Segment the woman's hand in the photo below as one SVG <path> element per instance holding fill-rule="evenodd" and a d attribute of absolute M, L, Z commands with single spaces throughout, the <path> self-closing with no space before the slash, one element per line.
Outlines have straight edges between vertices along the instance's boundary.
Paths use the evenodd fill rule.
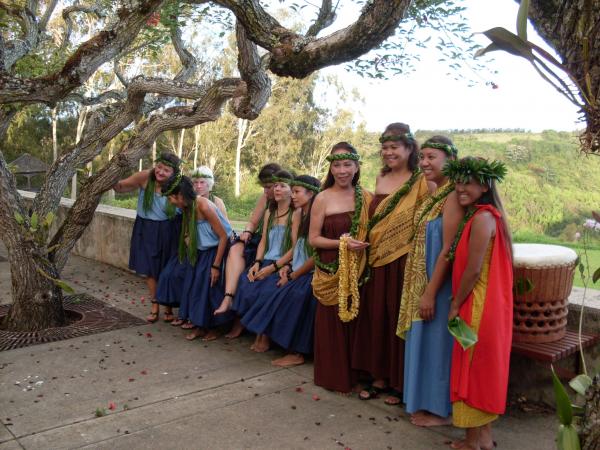
<path fill-rule="evenodd" d="M 211 267 L 211 275 L 210 273 L 211 279 L 211 287 L 213 287 L 217 282 L 220 276 L 220 270 L 213 267 Z"/>
<path fill-rule="evenodd" d="M 248 273 L 247 277 L 250 282 L 254 282 L 256 276 L 259 271 L 260 267 L 260 264 L 257 262 L 255 262 L 248 271 Z"/>
<path fill-rule="evenodd" d="M 359 251 L 364 249 L 368 247 L 369 243 L 352 238 L 348 238 L 347 241 L 347 248 L 350 250 L 355 251 Z"/>
<path fill-rule="evenodd" d="M 452 300 L 448 316 L 448 319 L 451 320 L 458 316 L 460 308 L 456 303 L 454 300 Z"/>
<path fill-rule="evenodd" d="M 419 312 L 420 317 L 424 320 L 427 321 L 433 320 L 435 313 L 435 296 L 429 295 L 426 291 L 420 299 Z"/>
<path fill-rule="evenodd" d="M 255 277 L 255 280 L 261 280 L 265 278 L 274 273 L 276 269 L 275 268 L 273 264 L 270 264 L 267 266 L 259 270 Z"/>
<path fill-rule="evenodd" d="M 290 265 L 286 265 L 280 269 L 279 272 L 279 279 L 276 286 L 280 287 L 284 286 L 289 281 L 288 279 L 288 275 L 291 270 L 292 269 L 288 266 Z"/>
<path fill-rule="evenodd" d="M 245 231 L 241 233 L 239 237 L 240 241 L 244 242 L 246 244 L 251 239 L 252 235 L 252 233 L 248 231 Z"/>

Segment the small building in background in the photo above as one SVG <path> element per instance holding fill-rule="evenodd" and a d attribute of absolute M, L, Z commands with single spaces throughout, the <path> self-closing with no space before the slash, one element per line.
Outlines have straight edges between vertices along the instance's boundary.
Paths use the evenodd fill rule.
<path fill-rule="evenodd" d="M 36 176 L 45 174 L 49 167 L 45 162 L 27 153 L 26 152 L 8 164 L 10 169 L 16 177 L 18 186 L 21 189 L 32 191 L 37 191 L 37 188 L 32 188 L 31 179 Z M 26 186 L 19 186 L 19 177 L 24 177 L 26 180 Z"/>

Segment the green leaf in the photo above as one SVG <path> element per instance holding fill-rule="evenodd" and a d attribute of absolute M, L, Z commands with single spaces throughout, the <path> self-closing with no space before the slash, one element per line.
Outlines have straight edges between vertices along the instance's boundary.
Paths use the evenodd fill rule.
<path fill-rule="evenodd" d="M 31 216 L 31 220 L 30 221 L 32 230 L 33 229 L 37 229 L 38 227 L 38 217 L 37 213 L 34 212 Z"/>
<path fill-rule="evenodd" d="M 24 223 L 24 217 L 18 212 L 14 212 L 14 217 L 18 224 L 21 225 Z"/>
<path fill-rule="evenodd" d="M 586 390 L 592 383 L 592 379 L 588 375 L 584 374 L 580 374 L 571 380 L 569 382 L 570 387 L 574 390 L 581 395 L 585 395 Z"/>
<path fill-rule="evenodd" d="M 600 267 L 598 267 L 594 273 L 592 277 L 592 282 L 595 283 L 599 280 L 600 280 Z"/>
<path fill-rule="evenodd" d="M 49 212 L 48 212 L 45 218 L 43 225 L 47 228 L 49 228 L 53 222 L 55 218 L 55 216 L 53 212 L 51 211 Z"/>
<path fill-rule="evenodd" d="M 487 46 L 487 47 L 477 50 L 474 56 L 476 58 L 484 55 L 487 53 L 494 51 L 502 50 L 502 48 L 497 45 L 498 44 L 492 43 Z"/>
<path fill-rule="evenodd" d="M 559 379 L 555 372 L 553 366 L 552 369 L 553 383 L 556 402 L 557 413 L 559 420 L 562 425 L 572 425 L 573 413 L 570 400 L 566 391 L 562 383 Z"/>
<path fill-rule="evenodd" d="M 448 329 L 451 335 L 454 336 L 457 341 L 465 351 L 466 350 L 471 347 L 477 342 L 478 338 L 476 333 L 459 317 L 456 317 L 448 322 Z"/>
<path fill-rule="evenodd" d="M 515 34 L 502 27 L 495 27 L 482 33 L 487 37 L 502 50 L 517 56 L 520 56 L 530 61 L 534 61 L 534 56 L 531 48 L 528 42 L 525 41 Z"/>
<path fill-rule="evenodd" d="M 54 281 L 57 286 L 59 287 L 65 292 L 69 294 L 73 294 L 75 292 L 74 289 L 65 282 L 59 279 L 55 279 Z"/>
<path fill-rule="evenodd" d="M 521 0 L 520 6 L 518 11 L 516 27 L 517 27 L 517 33 L 520 38 L 526 41 L 527 39 L 527 25 L 529 5 L 529 0 Z"/>
<path fill-rule="evenodd" d="M 514 286 L 515 292 L 519 295 L 524 295 L 529 293 L 533 291 L 534 287 L 534 285 L 532 281 L 528 278 L 520 278 L 515 281 Z"/>
<path fill-rule="evenodd" d="M 580 444 L 579 437 L 577 432 L 573 425 L 560 425 L 559 428 L 557 438 L 557 446 L 559 450 L 581 450 Z"/>

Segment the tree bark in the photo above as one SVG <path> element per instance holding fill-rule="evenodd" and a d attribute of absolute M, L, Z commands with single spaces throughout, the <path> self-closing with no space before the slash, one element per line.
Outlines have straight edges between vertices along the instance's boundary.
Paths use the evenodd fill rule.
<path fill-rule="evenodd" d="M 593 100 L 596 105 L 588 105 L 582 109 L 582 113 L 588 127 L 582 138 L 582 144 L 591 151 L 600 152 L 600 107 L 598 103 L 600 99 L 600 6 L 598 0 L 576 0 L 572 1 L 556 0 L 532 0 L 530 4 L 529 16 L 534 27 L 541 37 L 556 51 L 567 72 L 571 74 L 583 91 L 582 93 Z"/>
<path fill-rule="evenodd" d="M 600 373 L 594 377 L 592 385 L 588 389 L 586 393 L 586 401 L 584 415 L 581 426 L 581 446 L 582 450 L 600 450 Z"/>

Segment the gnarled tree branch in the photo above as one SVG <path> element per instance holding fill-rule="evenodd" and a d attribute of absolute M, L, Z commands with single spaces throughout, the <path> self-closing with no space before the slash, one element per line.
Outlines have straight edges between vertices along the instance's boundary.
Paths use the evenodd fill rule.
<path fill-rule="evenodd" d="M 335 20 L 336 16 L 335 12 L 333 8 L 332 0 L 322 0 L 322 4 L 319 10 L 318 16 L 314 23 L 308 28 L 306 35 L 314 37 L 322 30 L 327 27 L 331 25 Z"/>
<path fill-rule="evenodd" d="M 81 45 L 71 56 L 60 71 L 51 75 L 30 79 L 21 79 L 0 73 L 0 103 L 12 103 L 16 102 L 27 103 L 42 102 L 52 104 L 58 101 L 81 85 L 104 63 L 111 60 L 127 48 L 146 22 L 147 17 L 160 6 L 165 0 L 140 0 L 139 3 L 134 3 L 135 7 L 122 7 L 117 13 L 119 20 L 116 24 L 109 26 Z"/>

